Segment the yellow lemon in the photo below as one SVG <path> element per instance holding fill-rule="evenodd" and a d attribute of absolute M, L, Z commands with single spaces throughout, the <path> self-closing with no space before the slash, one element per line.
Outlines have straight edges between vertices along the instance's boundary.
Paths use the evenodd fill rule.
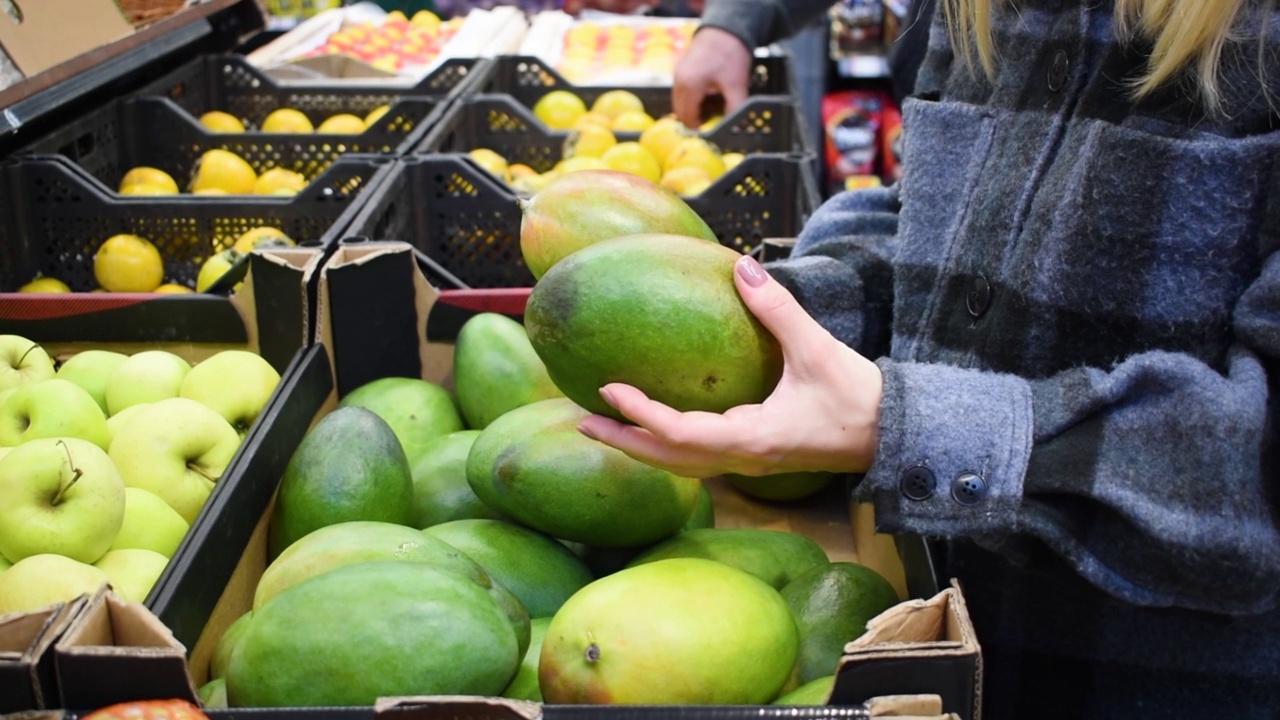
<path fill-rule="evenodd" d="M 512 182 L 512 188 L 519 192 L 532 195 L 539 191 L 561 174 L 553 171 L 545 173 L 516 178 Z"/>
<path fill-rule="evenodd" d="M 123 187 L 119 191 L 119 195 L 132 196 L 141 196 L 145 195 L 152 196 L 177 194 L 177 191 L 165 186 L 148 183 L 134 183 Z"/>
<path fill-rule="evenodd" d="M 230 114 L 222 111 L 210 111 L 200 116 L 199 121 L 205 128 L 214 133 L 245 133 L 245 127 L 241 120 Z"/>
<path fill-rule="evenodd" d="M 190 294 L 194 292 L 191 288 L 177 283 L 166 283 L 161 285 L 154 290 L 155 293 L 164 294 Z"/>
<path fill-rule="evenodd" d="M 556 165 L 554 169 L 558 176 L 581 170 L 589 170 L 602 169 L 604 166 L 600 158 L 588 156 L 577 156 L 563 160 Z"/>
<path fill-rule="evenodd" d="M 203 195 L 210 196 L 214 195 L 219 196 L 224 196 L 230 194 L 222 188 L 212 187 L 195 190 L 192 194 L 197 195 Z"/>
<path fill-rule="evenodd" d="M 377 107 L 370 111 L 365 117 L 363 121 L 365 129 L 369 128 L 386 114 L 390 110 L 390 106 L 385 104 Z"/>
<path fill-rule="evenodd" d="M 263 132 L 272 133 L 308 133 L 313 131 L 313 124 L 306 115 L 296 109 L 288 108 L 281 108 L 270 113 L 264 120 L 261 128 Z"/>
<path fill-rule="evenodd" d="M 253 189 L 253 194 L 264 195 L 295 194 L 306 187 L 307 181 L 301 174 L 284 168 L 276 167 L 265 171 L 256 179 Z"/>
<path fill-rule="evenodd" d="M 683 166 L 697 166 L 703 168 L 713 181 L 725 172 L 725 165 L 717 150 L 701 137 L 690 137 L 681 140 L 665 161 L 665 166 L 668 170 Z"/>
<path fill-rule="evenodd" d="M 711 184 L 711 179 L 704 168 L 695 166 L 682 166 L 666 171 L 658 184 L 682 196 L 696 195 Z"/>
<path fill-rule="evenodd" d="M 316 131 L 318 133 L 349 134 L 357 134 L 363 132 L 366 127 L 365 121 L 355 115 L 342 113 L 330 117 L 323 121 Z"/>
<path fill-rule="evenodd" d="M 234 244 L 233 249 L 242 254 L 251 253 L 255 248 L 279 245 L 288 246 L 297 244 L 281 230 L 273 227 L 263 226 L 251 229 L 240 235 Z"/>
<path fill-rule="evenodd" d="M 645 112 L 627 111 L 614 118 L 610 128 L 616 132 L 642 132 L 655 124 L 655 120 Z"/>
<path fill-rule="evenodd" d="M 704 132 L 708 131 L 716 127 L 724 119 L 722 115 L 715 115 L 703 122 L 700 126 L 700 130 Z"/>
<path fill-rule="evenodd" d="M 409 22 L 409 19 L 402 10 L 391 10 L 386 16 L 383 25 L 390 24 Z"/>
<path fill-rule="evenodd" d="M 600 113 L 586 112 L 577 119 L 571 129 L 578 130 L 587 125 L 594 125 L 608 129 L 611 124 L 611 118 Z"/>
<path fill-rule="evenodd" d="M 25 293 L 67 293 L 72 292 L 70 288 L 65 282 L 53 277 L 41 276 L 36 278 L 19 288 L 18 292 Z"/>
<path fill-rule="evenodd" d="M 672 116 L 668 116 L 656 120 L 653 125 L 643 131 L 639 138 L 640 144 L 650 151 L 665 166 L 665 160 L 683 139 L 692 135 L 679 120 Z"/>
<path fill-rule="evenodd" d="M 565 142 L 562 155 L 567 158 L 583 156 L 600 157 L 610 148 L 617 144 L 617 139 L 609 129 L 589 123 L 578 130 L 571 132 Z"/>
<path fill-rule="evenodd" d="M 439 27 L 441 23 L 440 17 L 429 10 L 424 9 L 416 12 L 410 20 L 411 25 L 422 27 Z"/>
<path fill-rule="evenodd" d="M 106 240 L 94 255 L 94 274 L 100 286 L 111 292 L 151 292 L 162 284 L 164 272 L 163 261 L 159 251 L 146 239 L 130 234 L 118 234 Z"/>
<path fill-rule="evenodd" d="M 644 178 L 654 183 L 658 183 L 661 179 L 662 171 L 660 164 L 650 152 L 637 142 L 623 142 L 612 147 L 601 156 L 601 162 L 606 168 L 630 173 Z"/>
<path fill-rule="evenodd" d="M 585 103 L 577 95 L 565 90 L 553 90 L 540 97 L 535 104 L 533 110 L 536 117 L 551 129 L 556 130 L 567 130 L 572 128 L 574 124 L 586 111 Z"/>
<path fill-rule="evenodd" d="M 207 189 L 219 189 L 228 194 L 249 194 L 253 192 L 257 176 L 251 165 L 241 157 L 227 150 L 213 149 L 203 154 L 198 164 L 191 188 L 192 192 L 198 193 Z"/>
<path fill-rule="evenodd" d="M 510 181 L 509 169 L 508 162 L 499 153 L 487 148 L 477 148 L 470 151 L 468 155 L 483 168 L 489 172 L 497 176 L 505 181 Z"/>
<path fill-rule="evenodd" d="M 598 112 L 607 116 L 614 120 L 624 112 L 639 112 L 643 113 L 645 109 L 639 97 L 627 90 L 610 90 L 600 94 L 591 106 L 591 112 Z"/>
<path fill-rule="evenodd" d="M 527 164 L 516 163 L 509 165 L 508 172 L 513 182 L 522 178 L 535 176 L 539 173 Z"/>
<path fill-rule="evenodd" d="M 128 186 L 138 184 L 155 186 L 169 189 L 171 193 L 175 194 L 179 192 L 178 186 L 174 178 L 164 171 L 153 167 L 141 166 L 130 169 L 123 177 L 118 187 L 121 192 Z"/>
<path fill-rule="evenodd" d="M 725 153 L 720 156 L 726 171 L 736 167 L 744 158 L 744 154 L 740 153 Z"/>
<path fill-rule="evenodd" d="M 229 270 L 239 258 L 240 254 L 232 248 L 217 253 L 204 261 L 198 274 L 196 285 L 196 292 L 203 292 L 211 286 Z"/>

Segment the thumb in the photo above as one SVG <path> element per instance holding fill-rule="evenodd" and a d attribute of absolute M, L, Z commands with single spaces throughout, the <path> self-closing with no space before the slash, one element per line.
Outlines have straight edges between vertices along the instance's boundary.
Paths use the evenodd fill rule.
<path fill-rule="evenodd" d="M 787 289 L 771 277 L 752 256 L 744 256 L 735 262 L 734 270 L 735 280 L 739 293 L 747 307 L 759 321 L 779 342 L 786 353 L 788 347 L 803 344 L 815 336 L 813 331 L 818 330 L 821 336 L 828 333 L 808 314 Z"/>

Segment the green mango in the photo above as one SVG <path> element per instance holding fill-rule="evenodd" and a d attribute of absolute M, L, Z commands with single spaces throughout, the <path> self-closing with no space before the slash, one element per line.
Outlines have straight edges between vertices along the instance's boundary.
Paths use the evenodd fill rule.
<path fill-rule="evenodd" d="M 468 427 L 478 430 L 483 429 L 506 412 L 530 403 L 563 395 L 551 380 L 542 361 L 535 353 L 522 324 L 508 317 L 497 313 L 480 313 L 467 320 L 460 329 L 455 342 L 454 359 L 454 386 L 462 416 Z"/>
<path fill-rule="evenodd" d="M 375 413 L 360 407 L 339 407 L 327 415 L 305 436 L 289 462 L 274 505 L 268 534 L 270 558 L 274 558 L 299 539 L 317 529 L 341 522 L 358 520 L 379 521 L 408 525 L 412 519 L 413 488 L 409 465 L 403 449 L 389 425 Z"/>
<path fill-rule="evenodd" d="M 589 570 L 570 550 L 555 540 L 533 530 L 504 521 L 481 519 L 467 519 L 434 525 L 420 532 L 450 544 L 475 561 L 499 584 L 511 591 L 521 602 L 531 617 L 550 617 L 574 593 L 593 579 Z"/>
<path fill-rule="evenodd" d="M 871 568 L 853 562 L 838 562 L 814 567 L 796 577 L 781 590 L 782 596 L 791 609 L 800 633 L 800 646 L 794 680 L 797 684 L 805 684 L 822 677 L 834 674 L 846 644 L 864 633 L 868 621 L 899 602 L 898 594 L 889 581 Z"/>
<path fill-rule="evenodd" d="M 452 520 L 473 518 L 506 519 L 503 515 L 483 502 L 471 488 L 466 479 L 466 463 L 468 454 L 480 430 L 465 430 L 434 438 L 425 445 L 411 468 L 414 501 L 412 526 L 422 528 Z"/>
<path fill-rule="evenodd" d="M 678 235 L 632 235 L 596 243 L 564 258 L 536 283 L 528 299 L 524 319 L 528 337 L 554 382 L 566 396 L 591 412 L 626 420 L 598 394 L 601 386 L 616 382 L 634 385 L 652 399 L 678 410 L 722 413 L 735 406 L 763 402 L 780 380 L 784 362 L 779 344 L 744 305 L 734 282 L 734 264 L 742 255 L 724 246 Z"/>
<path fill-rule="evenodd" d="M 226 629 L 215 645 L 210 659 L 209 676 L 211 680 L 224 677 L 231 655 L 240 639 L 243 635 L 252 617 L 252 611 L 248 611 L 231 623 Z"/>
<path fill-rule="evenodd" d="M 794 664 L 799 639 L 793 618 L 777 591 L 749 574 L 719 562 L 694 558 L 676 558 L 629 568 L 592 583 L 573 596 L 553 617 L 544 639 L 539 668 L 539 686 L 546 703 L 690 705 L 764 704 L 776 698 Z"/>
<path fill-rule="evenodd" d="M 543 642 L 551 617 L 532 619 L 530 643 L 515 677 L 501 695 L 506 698 L 539 702 L 543 700 L 539 686 L 538 668 Z"/>
<path fill-rule="evenodd" d="M 774 701 L 772 705 L 809 706 L 826 706 L 834 687 L 835 675 L 831 675 L 815 679 L 785 694 Z"/>
<path fill-rule="evenodd" d="M 450 695 L 498 695 L 513 679 L 522 657 L 516 635 L 506 615 L 483 588 L 463 576 L 422 563 L 372 562 L 345 566 L 293 586 L 256 611 L 231 660 L 225 680 L 230 707 L 372 706 L 378 698 L 393 696 Z"/>
<path fill-rule="evenodd" d="M 386 421 L 403 447 L 406 457 L 411 464 L 416 461 L 424 445 L 433 438 L 466 429 L 452 395 L 442 386 L 418 378 L 384 377 L 367 383 L 346 394 L 339 403 L 339 408 L 362 407 L 373 412 Z"/>
<path fill-rule="evenodd" d="M 779 590 L 803 573 L 816 566 L 828 564 L 829 560 L 824 550 L 813 539 L 794 533 L 747 528 L 719 529 L 712 528 L 687 530 L 649 549 L 630 563 L 632 567 L 659 560 L 684 557 L 703 558 L 728 564 L 754 575 Z"/>
<path fill-rule="evenodd" d="M 616 449 L 582 435 L 576 428 L 587 412 L 565 398 L 540 401 L 508 412 L 483 431 L 472 447 L 467 462 L 467 480 L 479 499 L 520 523 L 552 536 L 603 548 L 641 547 L 672 535 L 690 518 L 700 498 L 701 482 L 695 479 L 680 477 L 638 461 Z"/>

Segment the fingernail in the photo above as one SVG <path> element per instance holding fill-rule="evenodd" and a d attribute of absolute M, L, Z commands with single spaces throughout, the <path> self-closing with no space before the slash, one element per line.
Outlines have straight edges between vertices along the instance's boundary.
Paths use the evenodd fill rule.
<path fill-rule="evenodd" d="M 598 440 L 598 438 L 585 423 L 580 423 L 577 429 L 583 435 L 590 439 L 594 440 Z"/>
<path fill-rule="evenodd" d="M 606 388 L 602 387 L 599 391 L 600 396 L 612 407 L 616 409 L 617 405 L 616 400 L 612 392 Z"/>
<path fill-rule="evenodd" d="M 737 271 L 747 284 L 752 287 L 758 287 L 762 285 L 766 282 L 768 277 L 766 272 L 758 262 L 752 256 L 745 256 L 736 262 Z"/>

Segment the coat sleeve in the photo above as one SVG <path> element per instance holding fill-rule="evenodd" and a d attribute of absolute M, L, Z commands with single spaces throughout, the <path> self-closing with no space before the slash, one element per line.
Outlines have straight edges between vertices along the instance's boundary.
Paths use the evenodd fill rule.
<path fill-rule="evenodd" d="M 829 9 L 833 3 L 828 0 L 708 0 L 701 16 L 701 25 L 717 27 L 735 35 L 749 48 L 755 48 L 790 37 Z"/>
<path fill-rule="evenodd" d="M 787 287 L 812 316 L 838 339 L 868 357 L 874 358 L 887 353 L 893 296 L 892 250 L 896 242 L 900 204 L 897 186 L 843 192 L 827 200 L 806 223 L 789 258 L 766 265 L 770 274 Z"/>
<path fill-rule="evenodd" d="M 1108 370 L 1082 367 L 1037 380 L 959 367 L 878 360 L 885 379 L 877 457 L 858 491 L 874 502 L 882 530 L 934 536 L 971 536 L 995 541 L 1017 535 L 1034 537 L 1067 559 L 1082 576 L 1114 595 L 1134 603 L 1230 613 L 1255 613 L 1274 607 L 1280 587 L 1280 468 L 1277 464 L 1277 388 L 1280 384 L 1280 256 L 1272 255 L 1237 304 L 1233 322 L 1236 340 L 1223 372 L 1181 353 L 1152 352 L 1131 356 Z"/>

